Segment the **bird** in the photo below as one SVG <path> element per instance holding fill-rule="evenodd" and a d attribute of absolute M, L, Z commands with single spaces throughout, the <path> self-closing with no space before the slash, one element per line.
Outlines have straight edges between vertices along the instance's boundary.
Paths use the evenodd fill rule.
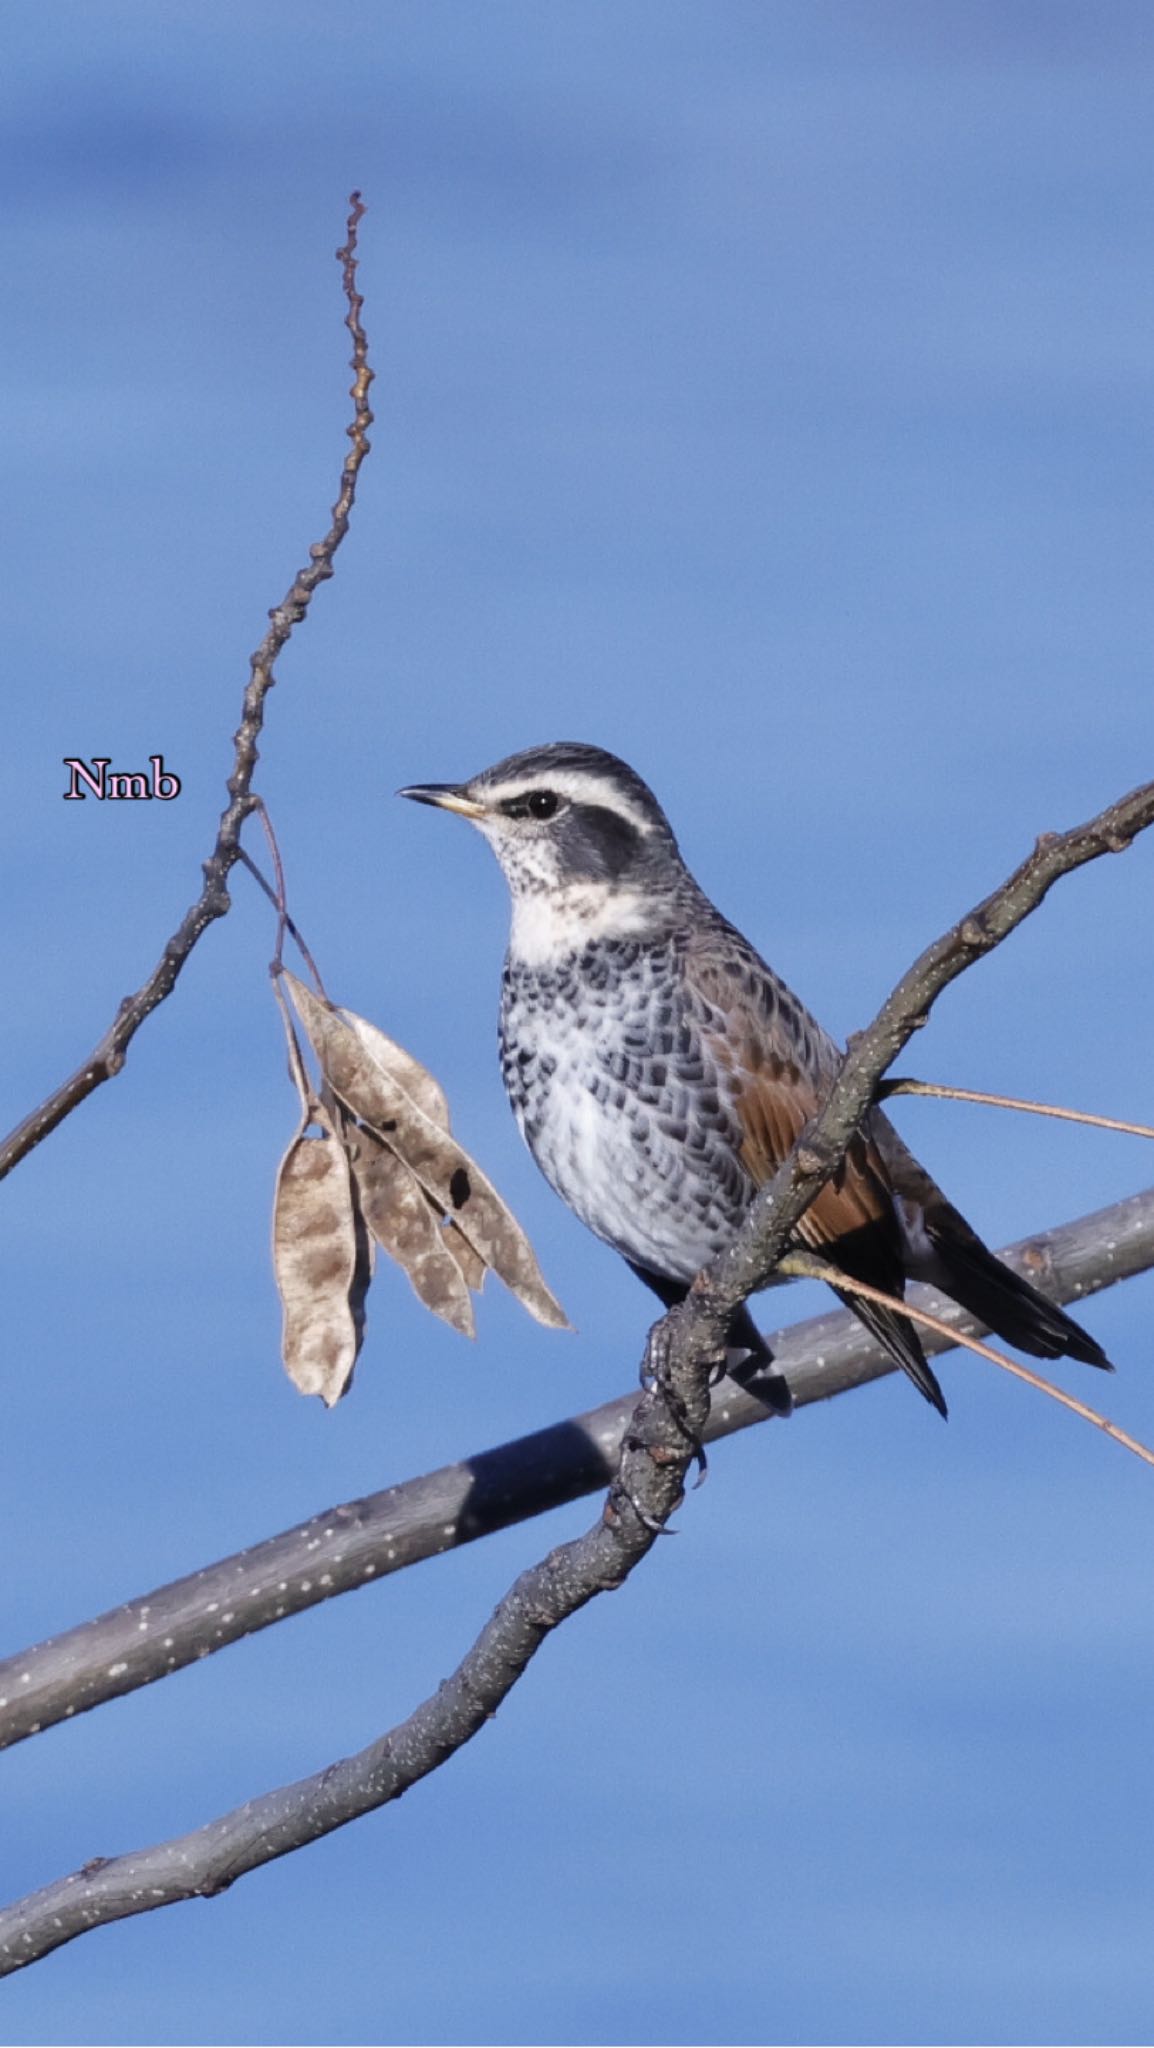
<path fill-rule="evenodd" d="M 753 1200 L 826 1100 L 843 1058 L 839 1046 L 698 885 L 684 862 L 667 816 L 649 787 L 624 761 L 596 746 L 569 740 L 521 750 L 461 783 L 412 785 L 397 794 L 467 818 L 489 843 L 508 880 L 512 916 L 502 982 L 499 1037 L 503 1081 L 520 1130 L 546 1180 L 589 1230 L 619 1253 L 668 1309 L 685 1298 L 699 1272 L 732 1241 Z M 1073 1358 L 1109 1370 L 1110 1362 L 1094 1337 L 993 1253 L 910 1152 L 887 1116 L 875 1106 L 865 1116 L 839 1167 L 795 1227 L 797 1244 L 853 1279 L 901 1300 L 907 1279 L 930 1282 L 1004 1340 L 1036 1358 Z M 944 1418 L 948 1406 L 913 1323 L 897 1311 L 845 1290 L 839 1296 Z M 746 1305 L 727 1330 L 726 1368 L 768 1408 L 788 1414 L 791 1393 Z"/>

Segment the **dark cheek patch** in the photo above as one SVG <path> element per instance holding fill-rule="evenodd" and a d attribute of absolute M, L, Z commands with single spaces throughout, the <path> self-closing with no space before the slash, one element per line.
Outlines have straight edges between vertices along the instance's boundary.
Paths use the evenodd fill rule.
<path fill-rule="evenodd" d="M 599 806 L 574 804 L 566 815 L 562 832 L 559 836 L 566 877 L 617 881 L 633 863 L 641 846 L 641 835 L 631 822 L 612 810 Z"/>

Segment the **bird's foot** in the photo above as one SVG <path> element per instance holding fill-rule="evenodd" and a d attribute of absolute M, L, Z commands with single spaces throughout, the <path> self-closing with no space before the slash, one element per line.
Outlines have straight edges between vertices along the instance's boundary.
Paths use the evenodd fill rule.
<path fill-rule="evenodd" d="M 673 1343 L 673 1311 L 650 1330 L 640 1373 L 641 1383 L 646 1392 L 659 1395 L 669 1416 L 689 1449 L 691 1461 L 697 1464 L 697 1474 L 694 1483 L 695 1488 L 702 1484 L 708 1473 L 708 1461 L 701 1438 L 690 1422 L 684 1401 L 674 1385 L 671 1371 Z M 724 1372 L 724 1359 L 719 1369 Z M 714 1383 L 711 1373 L 710 1385 Z"/>
<path fill-rule="evenodd" d="M 668 1387 L 672 1352 L 672 1331 L 668 1317 L 664 1317 L 649 1330 L 639 1373 L 639 1382 L 644 1391 L 651 1392 Z"/>

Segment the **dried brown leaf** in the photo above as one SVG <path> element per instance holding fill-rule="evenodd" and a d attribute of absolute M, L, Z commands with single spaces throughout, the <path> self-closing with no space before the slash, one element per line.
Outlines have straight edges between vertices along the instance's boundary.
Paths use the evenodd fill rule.
<path fill-rule="evenodd" d="M 423 1304 L 468 1337 L 475 1336 L 475 1319 L 464 1275 L 448 1245 L 437 1214 L 407 1166 L 374 1132 L 359 1128 L 350 1137 L 350 1157 L 363 1217 L 376 1240 L 403 1267 Z"/>
<path fill-rule="evenodd" d="M 405 1163 L 445 1214 L 455 1221 L 474 1252 L 491 1267 L 536 1319 L 551 1327 L 569 1328 L 566 1316 L 544 1281 L 529 1241 L 483 1172 L 443 1126 L 428 1115 L 401 1084 L 370 1052 L 363 1038 L 350 1022 L 286 971 L 283 976 L 332 1091 L 356 1117 L 373 1128 Z"/>
<path fill-rule="evenodd" d="M 356 1361 L 363 1324 L 364 1255 L 359 1256 L 357 1220 L 348 1157 L 323 1105 L 310 1101 L 306 1120 L 289 1147 L 279 1168 L 274 1208 L 273 1244 L 274 1266 L 284 1314 L 282 1354 L 287 1372 L 302 1393 L 319 1395 L 331 1407 L 346 1389 Z M 309 1122 L 320 1126 L 321 1137 L 305 1135 Z"/>

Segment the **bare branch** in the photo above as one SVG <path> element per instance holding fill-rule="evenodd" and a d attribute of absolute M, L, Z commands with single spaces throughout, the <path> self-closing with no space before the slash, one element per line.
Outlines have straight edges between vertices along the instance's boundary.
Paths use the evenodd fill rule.
<path fill-rule="evenodd" d="M 752 1207 L 732 1246 L 710 1263 L 688 1298 L 654 1327 L 646 1354 L 648 1386 L 626 1426 L 618 1472 L 598 1523 L 521 1575 L 451 1677 L 404 1722 L 354 1757 L 332 1764 L 312 1777 L 260 1797 L 181 1839 L 87 1866 L 0 1913 L 0 1972 L 16 1970 L 96 1926 L 194 1896 L 213 1895 L 242 1875 L 394 1799 L 462 1747 L 497 1709 L 550 1631 L 601 1592 L 619 1585 L 648 1550 L 682 1498 L 684 1477 L 709 1422 L 711 1370 L 723 1352 L 729 1317 L 748 1294 L 765 1284 L 802 1213 L 841 1160 L 885 1072 L 948 983 L 1009 934 L 1042 900 L 1058 876 L 1108 851 L 1120 850 L 1154 819 L 1154 784 L 1118 801 L 1086 826 L 1040 839 L 1028 860 L 972 914 L 923 953 L 848 1053 L 827 1103 Z"/>
<path fill-rule="evenodd" d="M 332 1507 L 295 1527 L 0 1662 L 0 1747 L 5 1747 L 154 1681 L 315 1605 L 605 1487 L 613 1476 L 636 1395 L 629 1394 L 551 1427 L 369 1496 Z M 1062 1304 L 1088 1295 L 1154 1266 L 1154 1188 L 1098 1212 L 1022 1241 L 1000 1255 Z M 854 1316 L 841 1309 L 777 1332 L 768 1339 L 800 1407 L 837 1395 L 897 1369 Z M 728 1380 L 715 1393 L 703 1439 L 709 1443 L 771 1418 L 768 1410 Z M 927 1288 L 917 1288 L 910 1299 L 947 1318 L 960 1334 L 982 1326 Z M 933 1355 L 949 1348 L 946 1338 L 927 1333 L 926 1349 Z"/>
<path fill-rule="evenodd" d="M 400 1796 L 476 1735 L 511 1690 L 551 1630 L 600 1592 L 619 1584 L 655 1541 L 648 1520 L 660 1523 L 678 1502 L 688 1449 L 660 1394 L 637 1405 L 623 1456 L 623 1491 L 615 1489 L 601 1522 L 518 1578 L 453 1675 L 405 1721 L 362 1751 L 292 1785 L 264 1794 L 188 1835 L 108 1861 L 102 1857 L 0 1912 L 0 1975 L 20 1969 L 93 1928 L 187 1898 L 208 1898 L 247 1873 Z M 490 1455 L 490 1474 L 478 1459 L 396 1492 L 412 1495 L 418 1486 L 449 1491 L 461 1541 L 484 1533 L 484 1508 L 461 1498 L 461 1488 L 488 1487 L 489 1528 L 518 1517 L 500 1498 L 503 1482 L 518 1487 L 520 1461 L 532 1472 L 544 1445 L 570 1463 L 570 1488 L 554 1488 L 547 1505 L 602 1482 L 632 1402 L 627 1399 Z M 1040 1265 L 1064 1301 L 1154 1263 L 1154 1189 L 1105 1211 L 1017 1247 L 1017 1258 L 1035 1279 Z M 811 1360 L 790 1373 L 799 1401 L 814 1401 L 895 1368 L 847 1314 L 840 1313 L 800 1326 Z M 723 1437 L 766 1414 L 727 1382 L 706 1434 Z M 569 1432 L 584 1439 L 584 1467 L 576 1484 L 578 1448 L 565 1442 Z M 388 1494 L 357 1504 L 387 1513 Z M 946 1350 L 947 1338 L 925 1333 L 928 1350 Z M 423 1507 L 435 1517 L 445 1510 L 428 1496 Z M 314 1552 L 313 1572 L 331 1563 Z M 298 1555 L 308 1538 L 293 1531 Z"/>
<path fill-rule="evenodd" d="M 436 1768 L 480 1730 L 515 1683 L 550 1631 L 598 1593 L 617 1586 L 656 1539 L 639 1515 L 606 1513 L 588 1534 L 555 1550 L 518 1579 L 454 1674 L 408 1719 L 356 1756 L 334 1763 L 313 1777 L 256 1799 L 187 1836 L 144 1852 L 89 1862 L 82 1870 L 0 1913 L 0 1974 L 8 1974 L 98 1925 L 195 1896 L 214 1896 L 244 1874 L 392 1800 Z M 626 1483 L 635 1482 L 667 1515 L 680 1495 L 676 1445 L 658 1433 L 644 1446 L 639 1440 L 626 1454 Z M 654 1461 L 666 1451 L 668 1463 Z"/>
<path fill-rule="evenodd" d="M 221 818 L 213 850 L 204 867 L 204 884 L 201 893 L 167 943 L 151 975 L 136 992 L 121 1003 L 117 1016 L 86 1062 L 0 1142 L 0 1178 L 4 1177 L 100 1085 L 122 1071 L 129 1044 L 147 1017 L 170 994 L 190 954 L 209 925 L 229 911 L 228 875 L 240 856 L 240 833 L 256 801 L 251 792 L 267 694 L 276 681 L 274 665 L 295 627 L 304 620 L 315 588 L 333 574 L 334 557 L 348 529 L 360 467 L 370 447 L 367 435 L 373 419 L 367 396 L 374 375 L 367 362 L 367 340 L 361 320 L 363 300 L 357 289 L 357 228 L 365 210 L 358 192 L 350 198 L 346 243 L 338 252 L 347 304 L 345 323 L 353 337 L 353 420 L 346 430 L 351 444 L 342 468 L 339 492 L 325 539 L 309 547 L 309 564 L 299 571 L 281 604 L 270 612 L 270 628 L 252 658 L 240 725 L 234 737 L 234 763 L 227 785 L 230 801 Z"/>

